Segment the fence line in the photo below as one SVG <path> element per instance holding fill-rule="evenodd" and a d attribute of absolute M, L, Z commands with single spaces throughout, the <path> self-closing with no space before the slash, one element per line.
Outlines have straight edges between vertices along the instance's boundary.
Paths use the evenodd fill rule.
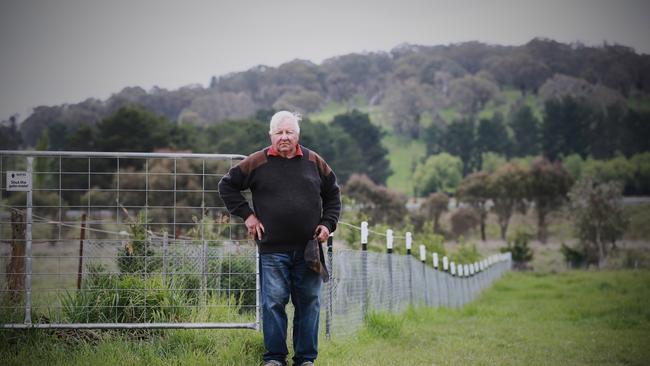
<path fill-rule="evenodd" d="M 241 220 L 231 217 L 219 199 L 216 183 L 242 155 L 151 153 L 30 152 L 0 150 L 0 328 L 260 328 L 258 253 L 253 242 L 248 239 Z M 403 311 L 407 306 L 458 307 L 473 299 L 511 266 L 509 255 L 495 255 L 475 263 L 461 265 L 419 246 L 419 261 L 411 252 L 414 240 L 411 234 L 397 235 L 390 229 L 385 232 L 369 230 L 367 221 L 357 225 L 339 223 L 361 233 L 361 250 L 333 249 L 330 236 L 327 257 L 331 279 L 322 289 L 322 328 L 327 337 L 351 335 L 360 327 L 368 314 L 375 311 Z M 9 173 L 26 172 L 32 182 L 26 189 L 14 190 L 8 185 Z M 368 252 L 368 235 L 374 235 L 386 240 L 386 253 Z M 393 253 L 395 239 L 406 241 L 406 255 Z"/>
<path fill-rule="evenodd" d="M 410 253 L 413 245 L 411 232 L 408 232 L 402 237 L 395 236 L 390 228 L 385 234 L 368 230 L 368 223 L 364 221 L 358 226 L 343 222 L 339 224 L 359 230 L 361 234 L 361 250 L 344 249 L 334 252 L 329 256 L 330 280 L 323 289 L 321 296 L 325 300 L 324 319 L 325 336 L 330 337 L 339 337 L 351 335 L 361 327 L 370 312 L 400 312 L 411 306 L 444 307 L 460 307 L 476 298 L 482 290 L 488 287 L 512 267 L 511 253 L 495 254 L 470 264 L 457 264 L 446 256 L 440 258 L 438 253 L 426 253 L 425 245 L 419 245 L 419 260 Z M 368 237 L 370 233 L 386 238 L 386 253 L 368 252 Z M 396 254 L 394 249 L 394 238 L 405 238 L 406 255 Z M 332 253 L 332 235 L 328 241 L 328 253 Z"/>

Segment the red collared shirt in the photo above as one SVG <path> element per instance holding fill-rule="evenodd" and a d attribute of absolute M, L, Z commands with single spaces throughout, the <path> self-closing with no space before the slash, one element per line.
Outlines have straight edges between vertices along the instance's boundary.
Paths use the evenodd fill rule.
<path fill-rule="evenodd" d="M 269 148 L 268 152 L 268 156 L 280 156 L 279 152 L 277 151 L 273 145 L 272 144 Z M 296 146 L 296 151 L 294 157 L 299 156 L 303 157 L 303 153 L 299 144 L 297 145 Z"/>

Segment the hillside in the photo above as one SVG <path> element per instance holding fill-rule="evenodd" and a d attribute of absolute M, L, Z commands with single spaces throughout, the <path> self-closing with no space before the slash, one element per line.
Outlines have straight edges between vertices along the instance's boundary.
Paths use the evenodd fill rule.
<path fill-rule="evenodd" d="M 71 127 L 95 123 L 125 104 L 135 103 L 172 120 L 186 120 L 204 124 L 253 115 L 258 109 L 281 108 L 296 109 L 304 113 L 312 113 L 324 109 L 331 101 L 352 105 L 364 101 L 370 106 L 380 106 L 390 110 L 397 92 L 416 97 L 424 91 L 426 102 L 410 113 L 414 116 L 422 113 L 441 110 L 444 117 L 443 97 L 451 97 L 453 103 L 465 111 L 495 99 L 493 95 L 482 95 L 473 107 L 465 88 L 467 83 L 477 82 L 486 88 L 486 93 L 511 87 L 525 94 L 536 93 L 543 84 L 557 74 L 569 76 L 595 85 L 599 85 L 616 94 L 641 100 L 644 107 L 648 107 L 647 94 L 650 90 L 650 55 L 638 54 L 632 49 L 619 45 L 604 45 L 600 47 L 589 47 L 578 44 L 564 44 L 546 39 L 534 39 L 522 46 L 501 46 L 472 42 L 442 46 L 399 45 L 389 52 L 342 55 L 326 60 L 320 65 L 301 60 L 290 61 L 276 68 L 261 65 L 245 71 L 213 77 L 208 87 L 193 85 L 174 90 L 155 88 L 147 91 L 139 87 L 127 87 L 104 101 L 90 99 L 77 104 L 37 107 L 21 126 L 26 145 L 33 146 L 42 128 L 58 123 Z M 475 80 L 462 80 L 475 76 Z"/>
<path fill-rule="evenodd" d="M 127 106 L 137 105 L 185 130 L 203 131 L 226 121 L 244 120 L 254 116 L 267 115 L 269 110 L 286 109 L 299 111 L 313 121 L 328 123 L 337 115 L 356 109 L 368 114 L 371 122 L 384 130 L 383 145 L 387 149 L 392 173 L 388 181 L 378 181 L 409 195 L 414 194 L 412 175 L 414 167 L 429 155 L 445 151 L 462 158 L 464 175 L 482 167 L 482 152 L 490 151 L 510 158 L 543 154 L 552 160 L 572 154 L 601 159 L 611 158 L 621 153 L 628 157 L 649 150 L 650 130 L 650 56 L 621 45 L 604 44 L 598 47 L 560 43 L 552 40 L 536 38 L 521 46 L 503 46 L 471 42 L 448 45 L 429 46 L 404 44 L 385 52 L 340 55 L 324 61 L 319 65 L 303 60 L 293 60 L 277 67 L 259 66 L 244 71 L 213 77 L 208 86 L 192 85 L 174 90 L 127 87 L 105 100 L 88 99 L 80 103 L 54 106 L 39 106 L 19 125 L 12 119 L 2 122 L 0 145 L 3 149 L 34 148 L 47 128 L 49 150 L 98 149 L 97 144 L 76 146 L 75 141 L 88 141 L 89 130 Z M 235 144 L 199 144 L 189 138 L 186 142 L 160 146 L 202 152 L 247 153 Z M 454 122 L 469 119 L 474 127 L 473 138 L 461 137 L 456 141 L 443 134 Z M 578 101 L 578 115 L 564 113 L 575 106 L 563 103 L 568 97 Z M 547 116 L 546 106 L 549 102 L 559 104 L 556 115 Z M 513 121 L 522 109 L 526 114 L 518 130 Z M 493 141 L 510 139 L 509 147 Z M 141 146 L 123 147 L 132 151 L 142 150 Z M 481 138 L 481 122 L 487 121 Z M 555 124 L 543 123 L 546 117 Z M 564 137 L 577 134 L 579 139 Z M 468 146 L 477 150 L 468 152 Z"/>

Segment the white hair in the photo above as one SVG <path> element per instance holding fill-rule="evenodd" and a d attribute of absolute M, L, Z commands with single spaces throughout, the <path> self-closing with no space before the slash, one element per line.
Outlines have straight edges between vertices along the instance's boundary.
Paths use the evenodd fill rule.
<path fill-rule="evenodd" d="M 273 115 L 270 122 L 269 133 L 273 133 L 279 123 L 285 120 L 291 120 L 295 125 L 296 133 L 299 134 L 300 132 L 299 122 L 300 122 L 302 118 L 300 114 L 288 111 L 279 111 Z"/>

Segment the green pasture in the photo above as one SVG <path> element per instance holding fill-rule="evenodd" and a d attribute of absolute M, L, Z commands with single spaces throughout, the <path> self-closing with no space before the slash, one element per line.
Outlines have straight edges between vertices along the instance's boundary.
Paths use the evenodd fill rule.
<path fill-rule="evenodd" d="M 402 314 L 371 314 L 365 327 L 353 337 L 321 341 L 318 365 L 635 365 L 645 365 L 650 357 L 650 349 L 647 345 L 650 338 L 650 271 L 568 271 L 557 274 L 509 273 L 487 290 L 474 302 L 459 309 L 411 309 Z M 263 350 L 261 334 L 255 331 L 235 330 L 171 330 L 129 334 L 112 331 L 11 331 L 0 331 L 0 357 L 5 365 L 141 365 L 259 365 Z"/>

